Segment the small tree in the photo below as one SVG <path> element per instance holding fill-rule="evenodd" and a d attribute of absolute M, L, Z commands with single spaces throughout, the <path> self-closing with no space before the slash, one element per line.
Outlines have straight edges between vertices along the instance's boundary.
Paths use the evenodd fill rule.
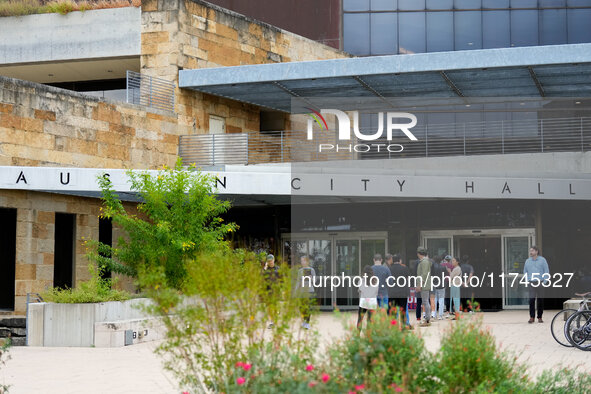
<path fill-rule="evenodd" d="M 99 184 L 102 190 L 104 206 L 101 210 L 102 217 L 109 218 L 124 231 L 126 237 L 119 238 L 116 247 L 97 243 L 96 251 L 90 256 L 101 265 L 115 272 L 137 278 L 140 270 L 146 272 L 163 271 L 166 285 L 179 290 L 186 275 L 186 261 L 199 252 L 212 251 L 228 247 L 223 237 L 236 229 L 237 225 L 224 223 L 219 216 L 227 211 L 230 206 L 229 202 L 217 199 L 215 192 L 215 178 L 201 173 L 183 169 L 179 159 L 174 169 L 164 167 L 155 177 L 147 172 L 134 173 L 130 170 L 127 174 L 131 182 L 131 190 L 137 192 L 141 202 L 137 206 L 138 214 L 127 212 L 113 188 L 113 184 L 107 176 L 99 177 Z"/>

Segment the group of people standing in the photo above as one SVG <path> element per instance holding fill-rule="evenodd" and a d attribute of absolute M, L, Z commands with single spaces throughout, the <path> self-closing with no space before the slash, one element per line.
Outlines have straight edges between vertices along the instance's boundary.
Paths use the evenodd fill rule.
<path fill-rule="evenodd" d="M 416 314 L 417 320 L 421 321 L 421 312 L 424 307 L 424 318 L 420 325 L 429 326 L 431 318 L 443 319 L 445 306 L 449 305 L 449 313 L 461 311 L 460 298 L 460 288 L 464 285 L 460 260 L 448 255 L 442 258 L 441 262 L 429 258 L 427 250 L 421 246 L 417 250 L 417 261 L 412 270 L 403 263 L 400 254 L 387 254 L 385 266 L 379 253 L 375 255 L 373 260 L 374 266 L 365 266 L 361 275 L 368 278 L 359 288 L 359 294 L 360 298 L 357 327 L 360 328 L 366 314 L 371 321 L 371 313 L 378 308 L 387 308 L 389 315 L 397 306 L 405 317 L 406 325 L 411 327 L 407 305 L 412 281 L 408 280 L 412 273 L 417 278 L 415 292 L 417 299 Z M 466 261 L 463 265 L 465 272 L 469 275 L 473 275 L 473 269 Z M 431 286 L 433 276 L 447 279 L 433 281 L 434 287 Z M 449 286 L 449 302 L 446 303 L 446 290 Z M 373 287 L 371 279 L 374 275 L 378 281 L 373 281 Z M 397 280 L 401 276 L 405 280 Z M 461 278 L 453 281 L 457 277 Z"/>

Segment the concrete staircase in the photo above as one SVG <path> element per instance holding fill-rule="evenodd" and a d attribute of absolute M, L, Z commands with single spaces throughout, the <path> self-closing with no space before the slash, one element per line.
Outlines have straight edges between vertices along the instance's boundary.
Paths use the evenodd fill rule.
<path fill-rule="evenodd" d="M 12 346 L 25 346 L 26 342 L 26 318 L 23 316 L 0 316 L 0 338 L 11 338 Z"/>

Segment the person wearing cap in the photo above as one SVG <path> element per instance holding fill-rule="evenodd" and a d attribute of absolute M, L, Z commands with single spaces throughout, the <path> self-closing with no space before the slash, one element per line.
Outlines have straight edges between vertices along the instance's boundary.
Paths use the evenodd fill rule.
<path fill-rule="evenodd" d="M 430 299 L 431 279 L 431 262 L 428 257 L 428 253 L 426 248 L 420 246 L 417 249 L 417 256 L 420 261 L 417 268 L 417 283 L 416 292 L 420 294 L 425 310 L 425 320 L 419 325 L 424 327 L 430 325 L 431 311 Z"/>
<path fill-rule="evenodd" d="M 273 289 L 274 285 L 278 282 L 279 278 L 279 270 L 275 263 L 275 259 L 273 254 L 268 254 L 266 258 L 266 262 L 264 267 L 263 272 L 264 277 L 267 284 L 267 291 L 269 296 L 272 296 Z M 270 316 L 270 321 L 269 328 L 273 327 L 274 323 L 273 322 L 273 316 Z"/>

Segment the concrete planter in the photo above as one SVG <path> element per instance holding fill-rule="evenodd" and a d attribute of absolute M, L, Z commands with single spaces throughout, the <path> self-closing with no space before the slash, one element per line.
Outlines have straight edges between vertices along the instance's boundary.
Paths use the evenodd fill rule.
<path fill-rule="evenodd" d="M 127 333 L 135 337 L 133 343 L 147 340 L 146 332 L 155 331 L 147 327 L 153 327 L 154 319 L 146 315 L 140 307 L 147 304 L 150 300 L 143 298 L 117 302 L 112 302 L 85 304 L 29 303 L 27 319 L 27 334 L 29 346 L 69 346 L 73 347 L 106 346 L 125 346 L 125 331 L 134 330 L 135 334 Z M 150 340 L 156 339 L 162 335 L 153 335 Z"/>

